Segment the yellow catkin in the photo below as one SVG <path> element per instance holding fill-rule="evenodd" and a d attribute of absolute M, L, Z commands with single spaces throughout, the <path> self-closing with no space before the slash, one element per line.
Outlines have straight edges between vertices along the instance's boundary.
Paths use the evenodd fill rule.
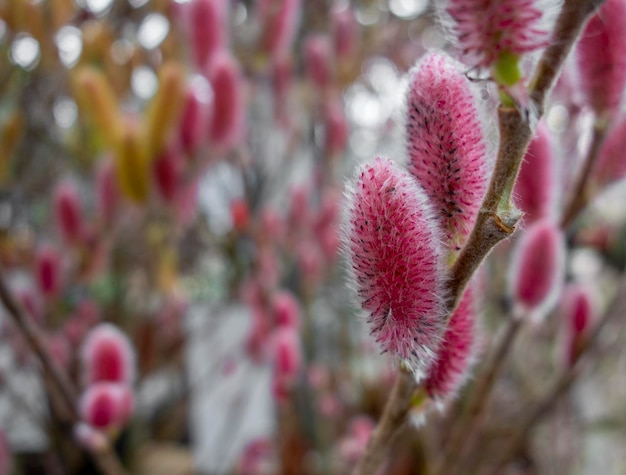
<path fill-rule="evenodd" d="M 74 81 L 77 101 L 79 105 L 104 140 L 105 146 L 111 147 L 118 141 L 122 127 L 118 106 L 118 101 L 105 76 L 99 70 L 86 66 L 78 69 L 75 74 Z"/>
<path fill-rule="evenodd" d="M 125 123 L 115 150 L 115 161 L 116 177 L 120 188 L 124 195 L 134 202 L 141 203 L 145 202 L 149 194 L 150 182 L 150 163 L 146 139 L 141 127 L 137 121 L 130 119 L 123 122 Z"/>
<path fill-rule="evenodd" d="M 159 88 L 149 107 L 146 120 L 146 129 L 148 141 L 150 148 L 150 155 L 153 160 L 163 150 L 173 126 L 177 123 L 184 99 L 184 75 L 182 67 L 177 62 L 170 62 L 164 64 L 159 71 Z"/>

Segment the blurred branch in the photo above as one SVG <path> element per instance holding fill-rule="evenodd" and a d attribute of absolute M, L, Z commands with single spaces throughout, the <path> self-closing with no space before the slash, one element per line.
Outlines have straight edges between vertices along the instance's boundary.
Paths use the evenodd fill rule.
<path fill-rule="evenodd" d="M 415 381 L 412 375 L 406 371 L 400 370 L 397 380 L 393 388 L 390 396 L 386 404 L 381 418 L 367 445 L 365 452 L 358 465 L 354 473 L 356 475 L 375 475 L 384 461 L 388 453 L 390 447 L 395 437 L 404 424 L 411 405 L 411 400 L 415 390 Z"/>
<path fill-rule="evenodd" d="M 80 417 L 77 411 L 77 403 L 76 392 L 67 375 L 58 367 L 49 353 L 44 342 L 39 333 L 11 293 L 7 285 L 1 267 L 0 270 L 0 298 L 17 328 L 40 361 L 46 374 L 59 392 L 62 401 L 73 423 L 80 422 Z M 117 457 L 108 444 L 89 451 L 95 462 L 103 474 L 110 475 L 122 475 L 126 473 Z"/>

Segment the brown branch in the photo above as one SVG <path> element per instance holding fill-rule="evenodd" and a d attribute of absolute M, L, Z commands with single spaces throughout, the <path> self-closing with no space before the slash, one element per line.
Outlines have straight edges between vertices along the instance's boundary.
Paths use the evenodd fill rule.
<path fill-rule="evenodd" d="M 403 426 L 410 408 L 410 403 L 416 387 L 413 375 L 403 370 L 401 370 L 387 402 L 382 416 L 369 441 L 364 454 L 355 470 L 354 475 L 375 475 L 386 458 L 389 449 L 395 437 Z"/>
<path fill-rule="evenodd" d="M 77 410 L 77 403 L 76 392 L 68 376 L 56 364 L 54 360 L 50 355 L 41 336 L 18 302 L 16 301 L 7 285 L 1 267 L 0 270 L 0 299 L 7 310 L 14 323 L 25 339 L 27 344 L 37 357 L 42 365 L 43 369 L 58 392 L 72 423 L 80 422 L 80 417 Z M 122 475 L 126 473 L 117 457 L 108 444 L 89 451 L 95 463 L 103 474 L 110 475 Z"/>

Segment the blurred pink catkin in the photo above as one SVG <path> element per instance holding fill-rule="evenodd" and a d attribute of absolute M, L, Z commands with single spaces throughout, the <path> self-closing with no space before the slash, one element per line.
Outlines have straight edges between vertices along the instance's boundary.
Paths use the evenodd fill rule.
<path fill-rule="evenodd" d="M 115 326 L 109 323 L 100 323 L 91 330 L 87 335 L 81 349 L 80 358 L 83 374 L 83 383 L 89 385 L 98 382 L 112 382 L 128 384 L 132 384 L 135 377 L 135 355 L 133 347 L 125 334 Z"/>
<path fill-rule="evenodd" d="M 446 13 L 449 17 L 449 26 L 455 35 L 458 42 L 458 48 L 462 61 L 469 66 L 476 67 L 488 67 L 497 61 L 504 51 L 518 56 L 547 46 L 549 35 L 541 26 L 542 12 L 536 5 L 536 0 L 449 0 L 445 9 Z"/>
<path fill-rule="evenodd" d="M 626 84 L 626 18 L 626 3 L 622 0 L 607 0 L 588 22 L 577 46 L 577 62 L 581 89 L 584 94 L 585 102 L 598 114 L 607 113 L 611 115 L 615 113 L 621 102 Z"/>
<path fill-rule="evenodd" d="M 442 248 L 436 221 L 426 194 L 412 177 L 387 159 L 378 158 L 359 169 L 355 179 L 346 191 L 345 219 L 343 232 L 349 267 L 360 304 L 369 314 L 368 321 L 372 334 L 382 350 L 403 361 L 415 372 L 425 371 L 435 359 L 437 346 L 445 324 L 442 307 L 445 272 L 442 261 Z"/>
<path fill-rule="evenodd" d="M 546 218 L 531 224 L 521 236 L 515 247 L 511 267 L 510 290 L 515 302 L 523 312 L 528 312 L 539 318 L 546 314 L 554 305 L 563 281 L 565 262 L 565 246 L 564 237 L 557 224 L 551 218 Z"/>

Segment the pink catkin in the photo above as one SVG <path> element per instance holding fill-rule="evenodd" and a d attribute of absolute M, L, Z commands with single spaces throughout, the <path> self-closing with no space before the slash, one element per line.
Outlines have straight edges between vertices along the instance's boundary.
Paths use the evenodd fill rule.
<path fill-rule="evenodd" d="M 224 0 L 193 0 L 190 5 L 187 14 L 188 25 L 193 56 L 198 69 L 202 69 L 207 66 L 218 53 L 225 48 L 226 42 L 226 33 L 225 26 L 227 23 L 227 2 Z"/>
<path fill-rule="evenodd" d="M 234 146 L 243 134 L 244 124 L 244 87 L 241 70 L 235 59 L 226 53 L 221 53 L 215 57 L 207 71 L 207 76 L 213 89 L 214 101 L 213 119 L 209 131 L 210 143 L 218 150 L 225 150 Z"/>
<path fill-rule="evenodd" d="M 436 223 L 427 196 L 409 174 L 399 169 L 388 159 L 377 158 L 374 162 L 364 166 L 357 172 L 356 179 L 348 190 L 344 227 L 345 249 L 360 305 L 370 314 L 367 320 L 370 325 L 371 331 L 382 350 L 402 360 L 415 372 L 425 371 L 435 358 L 435 352 L 445 323 L 442 313 L 443 287 L 445 272 L 442 266 L 442 250 Z"/>
<path fill-rule="evenodd" d="M 565 336 L 564 358 L 566 366 L 571 367 L 578 360 L 580 346 L 584 339 L 588 331 L 591 324 L 595 318 L 595 310 L 591 294 L 587 287 L 580 284 L 570 284 L 565 288 L 561 297 L 560 311 L 563 322 Z"/>
<path fill-rule="evenodd" d="M 101 323 L 94 327 L 87 336 L 82 346 L 80 354 L 83 372 L 83 382 L 88 385 L 98 382 L 111 382 L 131 384 L 135 376 L 135 353 L 126 335 L 115 326 L 109 323 Z"/>
<path fill-rule="evenodd" d="M 168 203 L 174 203 L 176 199 L 179 190 L 183 168 L 183 158 L 178 147 L 170 145 L 153 161 L 153 174 L 157 189 L 162 199 Z"/>
<path fill-rule="evenodd" d="M 333 8 L 331 12 L 331 27 L 334 51 L 337 59 L 350 61 L 354 60 L 354 56 L 356 55 L 359 43 L 359 25 L 355 16 L 354 10 L 350 6 L 341 8 Z"/>
<path fill-rule="evenodd" d="M 550 310 L 558 293 L 563 278 L 565 261 L 564 257 L 565 249 L 564 238 L 556 223 L 551 218 L 546 218 L 532 224 L 528 227 L 515 248 L 511 268 L 511 292 L 514 299 L 523 311 L 531 312 L 539 316 Z"/>
<path fill-rule="evenodd" d="M 293 46 L 295 34 L 297 30 L 299 17 L 301 9 L 301 0 L 266 0 L 259 2 L 259 16 L 261 17 L 262 29 L 260 41 L 260 47 L 263 52 L 272 58 L 283 57 L 288 54 L 291 47 Z"/>
<path fill-rule="evenodd" d="M 119 428 L 124 426 L 132 414 L 134 403 L 134 397 L 132 392 L 129 387 L 123 384 L 106 382 L 99 382 L 88 387 L 81 397 L 79 403 L 79 410 L 82 420 L 97 429 Z"/>
<path fill-rule="evenodd" d="M 421 184 L 438 214 L 450 246 L 455 247 L 463 243 L 472 230 L 486 188 L 487 176 L 485 159 L 486 151 L 480 119 L 468 81 L 452 60 L 441 54 L 429 54 L 412 73 L 408 98 L 407 138 L 409 155 L 408 170 Z"/>
<path fill-rule="evenodd" d="M 304 57 L 307 75 L 314 85 L 322 90 L 329 86 L 333 76 L 332 53 L 332 47 L 330 39 L 326 34 L 312 34 L 307 37 L 304 43 Z"/>
<path fill-rule="evenodd" d="M 198 87 L 191 84 L 186 93 L 185 102 L 180 120 L 179 131 L 180 142 L 183 151 L 190 156 L 198 149 L 205 139 L 207 130 L 211 121 L 212 105 L 210 99 L 203 97 L 209 94 L 203 94 Z"/>
<path fill-rule="evenodd" d="M 324 109 L 325 145 L 325 152 L 327 157 L 331 158 L 339 156 L 346 148 L 349 136 L 349 128 L 342 102 L 340 97 L 335 97 L 327 103 Z"/>
<path fill-rule="evenodd" d="M 436 363 L 432 366 L 425 382 L 424 387 L 431 398 L 442 400 L 446 399 L 454 395 L 465 381 L 473 359 L 473 352 L 475 345 L 475 332 L 476 308 L 473 288 L 471 286 L 466 289 L 457 308 L 451 317 L 443 337 L 442 343 L 439 350 Z"/>
<path fill-rule="evenodd" d="M 581 87 L 587 104 L 593 108 L 596 113 L 600 114 L 605 112 L 612 113 L 616 111 L 622 99 L 626 83 L 626 19 L 626 3 L 622 0 L 607 0 L 599 10 L 590 20 L 585 28 L 577 47 L 577 61 Z"/>
<path fill-rule="evenodd" d="M 549 132 L 544 124 L 540 123 L 535 136 L 531 142 L 524 158 L 514 190 L 515 203 L 524 213 L 523 222 L 527 225 L 552 213 L 556 187 L 554 155 L 552 151 Z"/>
<path fill-rule="evenodd" d="M 626 177 L 626 114 L 623 114 L 611 128 L 600 150 L 598 158 L 591 175 L 591 181 L 597 188 L 601 188 Z"/>
<path fill-rule="evenodd" d="M 298 302 L 294 295 L 288 291 L 278 291 L 273 297 L 271 303 L 272 312 L 274 317 L 275 324 L 280 327 L 285 327 L 298 329 L 300 325 L 300 310 Z"/>
<path fill-rule="evenodd" d="M 62 181 L 56 188 L 54 194 L 54 207 L 56 224 L 59 231 L 65 242 L 69 244 L 75 244 L 79 242 L 83 236 L 84 228 L 84 223 L 83 212 L 78 191 L 73 183 L 69 181 Z"/>
<path fill-rule="evenodd" d="M 47 297 L 54 297 L 61 291 L 62 283 L 62 266 L 61 257 L 56 249 L 49 245 L 42 245 L 37 252 L 35 266 L 35 275 L 38 287 L 41 294 Z"/>
<path fill-rule="evenodd" d="M 457 38 L 461 58 L 464 63 L 473 67 L 487 67 L 493 64 L 504 51 L 520 55 L 531 52 L 546 46 L 548 42 L 548 34 L 540 25 L 542 14 L 541 10 L 535 6 L 536 0 L 450 0 L 445 10 L 451 21 L 450 27 Z"/>

